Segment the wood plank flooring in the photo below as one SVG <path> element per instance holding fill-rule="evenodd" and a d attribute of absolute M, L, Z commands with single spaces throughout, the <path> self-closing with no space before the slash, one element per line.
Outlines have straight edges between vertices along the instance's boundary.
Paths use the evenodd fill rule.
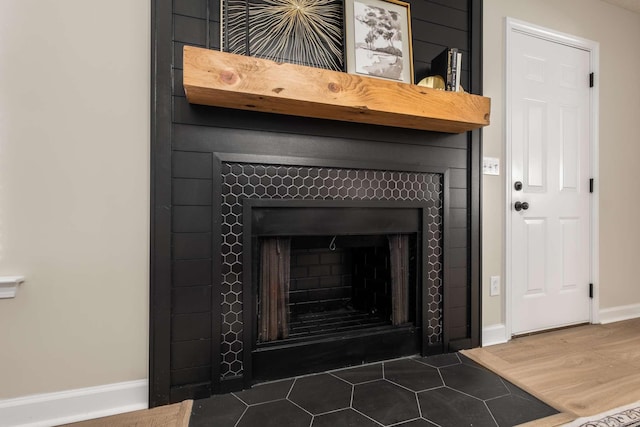
<path fill-rule="evenodd" d="M 543 401 L 568 415 L 589 416 L 640 400 L 640 318 L 603 325 L 588 325 L 514 339 L 505 344 L 463 351 L 466 356 L 490 369 Z"/>
<path fill-rule="evenodd" d="M 184 402 L 154 408 L 146 410 L 142 410 L 121 414 L 64 425 L 67 427 L 113 427 L 117 426 L 142 427 L 188 427 L 193 403 L 192 399 L 183 401 Z"/>

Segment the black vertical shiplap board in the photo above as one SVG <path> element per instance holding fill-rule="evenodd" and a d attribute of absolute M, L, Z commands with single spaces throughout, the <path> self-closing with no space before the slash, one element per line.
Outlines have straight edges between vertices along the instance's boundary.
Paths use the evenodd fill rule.
<path fill-rule="evenodd" d="M 191 44 L 202 45 L 206 46 L 207 36 L 207 20 L 203 19 L 188 17 L 180 15 L 174 15 L 174 33 L 173 40 L 176 42 L 180 42 L 191 45 Z"/>
<path fill-rule="evenodd" d="M 150 395 L 150 407 L 192 397 L 201 397 L 225 388 L 220 383 L 220 230 L 219 207 L 220 176 L 214 173 L 218 153 L 265 156 L 294 156 L 306 161 L 317 158 L 379 166 L 390 160 L 396 165 L 408 164 L 408 169 L 432 166 L 447 168 L 449 201 L 447 269 L 449 319 L 444 321 L 451 349 L 480 345 L 480 183 L 481 131 L 454 135 L 224 109 L 191 105 L 186 102 L 182 85 L 182 48 L 186 45 L 220 49 L 220 4 L 218 0 L 152 0 L 152 159 Z M 481 95 L 481 0 L 411 0 L 415 76 L 417 81 L 429 73 L 431 59 L 446 47 L 459 47 L 464 53 L 462 83 L 467 91 Z"/>
<path fill-rule="evenodd" d="M 202 0 L 182 0 L 178 1 L 175 1 L 173 5 L 173 11 L 174 15 L 179 16 L 185 16 L 198 18 L 203 19 L 207 19 L 207 2 Z"/>
<path fill-rule="evenodd" d="M 171 92 L 172 40 L 172 0 L 153 0 L 152 6 L 151 67 L 151 178 L 150 201 L 151 205 L 150 232 L 150 317 L 149 406 L 153 407 L 170 403 L 170 365 L 171 277 Z"/>
<path fill-rule="evenodd" d="M 217 202 L 221 200 L 222 186 L 221 162 L 218 156 L 212 154 L 210 164 L 212 172 L 213 191 L 212 195 L 216 210 L 216 214 L 212 216 L 211 222 L 212 226 L 212 251 L 217 255 L 212 260 L 212 282 L 211 305 L 218 309 L 213 310 L 212 315 L 211 328 L 213 337 L 218 337 L 218 339 L 213 339 L 211 343 L 212 360 L 210 372 L 211 372 L 212 386 L 214 393 L 221 392 L 220 384 L 221 358 L 221 338 L 222 322 L 220 309 L 222 301 L 222 261 L 218 251 L 222 244 L 222 236 L 221 229 L 222 225 L 221 216 L 219 213 L 220 208 Z"/>
<path fill-rule="evenodd" d="M 482 213 L 481 209 L 482 197 L 482 130 L 470 132 L 470 174 L 471 179 L 470 192 L 471 219 L 470 234 L 471 249 L 469 259 L 471 273 L 469 294 L 470 302 L 469 306 L 470 316 L 469 323 L 470 347 L 477 347 L 481 345 L 482 301 L 481 281 L 482 277 L 482 231 L 481 227 Z M 472 93 L 483 94 L 482 84 L 483 80 L 482 70 L 483 4 L 482 0 L 469 0 L 471 6 L 470 21 L 470 35 L 472 50 L 472 67 L 473 71 L 470 89 Z"/>

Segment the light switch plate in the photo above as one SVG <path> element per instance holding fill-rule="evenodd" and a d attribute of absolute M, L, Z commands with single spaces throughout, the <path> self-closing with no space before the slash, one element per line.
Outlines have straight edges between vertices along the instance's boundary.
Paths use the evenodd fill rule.
<path fill-rule="evenodd" d="M 500 165 L 499 158 L 488 157 L 484 157 L 483 160 L 483 174 L 488 175 L 499 175 L 500 167 Z"/>

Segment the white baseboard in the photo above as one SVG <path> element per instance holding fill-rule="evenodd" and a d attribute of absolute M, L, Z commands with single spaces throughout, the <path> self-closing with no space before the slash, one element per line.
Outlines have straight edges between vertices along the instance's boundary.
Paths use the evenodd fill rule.
<path fill-rule="evenodd" d="M 72 390 L 28 396 L 0 401 L 0 427 L 16 426 L 31 427 L 46 427 L 75 422 L 148 408 L 148 381 L 147 379 Z"/>
<path fill-rule="evenodd" d="M 603 324 L 626 320 L 632 319 L 640 317 L 640 304 L 635 304 L 631 305 L 627 305 L 603 309 L 599 310 L 599 321 Z"/>
<path fill-rule="evenodd" d="M 482 347 L 505 343 L 509 340 L 506 335 L 506 328 L 504 324 L 497 324 L 489 326 L 483 328 L 482 333 Z"/>

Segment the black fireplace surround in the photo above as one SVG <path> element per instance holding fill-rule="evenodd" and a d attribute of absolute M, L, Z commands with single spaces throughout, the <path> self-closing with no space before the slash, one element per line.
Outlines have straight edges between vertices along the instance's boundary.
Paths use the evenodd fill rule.
<path fill-rule="evenodd" d="M 242 378 L 245 388 L 257 381 L 277 378 L 417 353 L 442 352 L 442 275 L 446 267 L 443 263 L 445 205 L 444 174 L 346 168 L 263 164 L 243 162 L 221 161 L 218 168 L 221 178 L 221 205 L 222 341 L 220 346 L 222 378 Z M 416 260 L 418 266 L 412 286 L 419 298 L 415 298 L 414 326 L 380 331 L 352 331 L 346 335 L 320 338 L 303 342 L 280 342 L 258 345 L 256 306 L 259 238 L 267 236 L 325 236 L 373 236 L 410 233 L 418 236 Z"/>
<path fill-rule="evenodd" d="M 216 0 L 152 0 L 150 355 L 149 407 L 246 388 L 259 381 L 411 354 L 433 354 L 480 346 L 480 216 L 481 130 L 453 135 L 423 131 L 193 105 L 187 102 L 182 85 L 182 52 L 184 45 L 220 49 L 220 3 Z M 482 0 L 411 0 L 413 60 L 416 81 L 430 73 L 430 61 L 449 45 L 463 51 L 462 85 L 468 93 L 481 94 Z M 289 246 L 288 332 L 278 340 L 259 339 L 261 250 L 268 240 L 284 238 Z M 388 243 L 399 235 L 408 243 L 406 314 L 394 319 L 392 252 Z"/>

